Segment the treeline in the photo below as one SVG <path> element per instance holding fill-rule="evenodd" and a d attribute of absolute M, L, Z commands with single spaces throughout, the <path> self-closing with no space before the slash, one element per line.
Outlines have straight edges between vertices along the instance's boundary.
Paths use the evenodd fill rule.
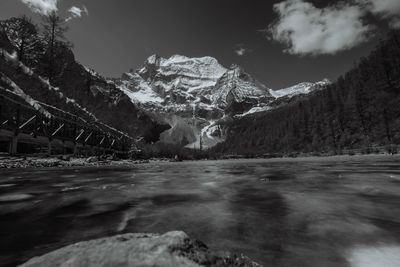
<path fill-rule="evenodd" d="M 145 159 L 156 158 L 164 158 L 184 160 L 189 160 L 210 159 L 214 159 L 218 158 L 209 151 L 205 150 L 193 149 L 183 147 L 179 144 L 173 144 L 161 142 L 157 142 L 152 144 L 140 143 L 138 144 L 139 152 L 135 156 L 139 158 Z"/>
<path fill-rule="evenodd" d="M 3 56 L 0 59 L 0 86 L 8 89 L 8 85 L 3 78 L 7 77 L 17 84 L 27 94 L 35 99 L 88 119 L 82 110 L 77 110 L 71 103 L 67 103 L 64 99 L 60 97 L 58 92 L 47 88 L 47 81 L 43 82 L 41 78 L 48 81 L 49 84 L 58 87 L 57 81 L 58 74 L 62 72 L 60 63 L 64 63 L 65 54 L 69 52 L 72 45 L 64 36 L 67 28 L 64 20 L 55 13 L 50 14 L 42 17 L 42 24 L 39 26 L 33 23 L 30 17 L 24 16 L 11 18 L 0 22 L 0 48 L 7 50 L 9 54 L 14 54 L 16 62 L 12 63 Z M 17 62 L 21 62 L 31 69 L 34 73 L 29 73 L 20 66 Z"/>
<path fill-rule="evenodd" d="M 211 151 L 214 153 L 250 155 L 250 154 L 277 153 L 283 154 L 298 153 L 322 153 L 339 154 L 346 150 L 361 149 L 367 153 L 371 152 L 376 147 L 387 147 L 389 152 L 393 152 L 395 145 L 400 144 L 400 30 L 390 32 L 386 41 L 381 41 L 368 57 L 361 58 L 357 66 L 324 90 L 316 92 L 312 95 L 299 100 L 272 111 L 232 121 L 225 125 L 228 129 L 228 136 L 226 141 L 220 144 Z"/>
<path fill-rule="evenodd" d="M 18 60 L 30 67 L 43 77 L 48 78 L 51 84 L 57 70 L 56 60 L 60 56 L 67 50 L 73 46 L 64 35 L 68 29 L 65 20 L 58 16 L 56 12 L 53 12 L 48 15 L 42 17 L 42 23 L 40 27 L 32 22 L 30 18 L 26 16 L 22 16 L 17 18 L 12 18 L 0 22 L 0 30 L 4 32 L 7 36 L 12 45 L 16 48 L 17 56 Z"/>

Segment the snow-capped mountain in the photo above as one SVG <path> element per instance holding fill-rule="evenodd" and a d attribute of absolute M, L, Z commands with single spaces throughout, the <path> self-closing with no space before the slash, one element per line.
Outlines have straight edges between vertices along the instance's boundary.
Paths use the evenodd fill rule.
<path fill-rule="evenodd" d="M 179 109 L 179 105 L 190 103 L 199 102 L 196 95 L 205 90 L 212 89 L 218 80 L 227 70 L 218 63 L 216 59 L 210 57 L 196 58 L 189 58 L 177 55 L 167 59 L 161 58 L 155 54 L 147 59 L 143 68 L 133 73 L 125 73 L 120 81 L 120 88 L 134 101 L 144 104 L 152 104 L 163 103 L 162 106 L 166 108 L 170 107 Z"/>
<path fill-rule="evenodd" d="M 302 83 L 289 88 L 274 90 L 255 80 L 239 66 L 235 65 L 225 68 L 216 59 L 211 57 L 191 58 L 179 55 L 175 55 L 169 58 L 163 58 L 157 55 L 153 55 L 146 60 L 142 68 L 133 72 L 124 73 L 120 79 L 112 80 L 134 103 L 151 112 L 156 116 L 161 117 L 171 125 L 171 129 L 162 134 L 162 141 L 173 143 L 184 143 L 189 147 L 212 146 L 223 139 L 223 130 L 218 125 L 218 121 L 227 117 L 242 117 L 254 113 L 272 109 L 274 101 L 285 97 L 289 98 L 302 94 L 307 94 L 330 83 L 326 80 L 316 83 Z"/>
<path fill-rule="evenodd" d="M 211 57 L 193 58 L 177 55 L 167 59 L 154 55 L 146 60 L 144 67 L 137 71 L 123 74 L 122 78 L 116 82 L 122 91 L 130 97 L 133 101 L 153 110 L 168 112 L 171 111 L 177 112 L 210 111 L 219 111 L 221 117 L 225 110 L 230 107 L 233 103 L 247 103 L 253 105 L 261 99 L 272 97 L 266 87 L 253 79 L 250 75 L 246 73 L 238 66 L 232 66 L 228 68 L 223 67 L 216 59 Z"/>

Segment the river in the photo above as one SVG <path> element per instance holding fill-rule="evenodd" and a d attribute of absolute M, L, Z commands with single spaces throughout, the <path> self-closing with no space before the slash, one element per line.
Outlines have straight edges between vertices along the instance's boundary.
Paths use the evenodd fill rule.
<path fill-rule="evenodd" d="M 36 256 L 75 242 L 127 232 L 147 232 L 162 233 L 173 230 L 183 230 L 191 237 L 201 240 L 213 249 L 245 254 L 263 266 L 356 267 L 389 267 L 400 266 L 400 157 L 374 156 L 370 157 L 352 157 L 293 159 L 178 162 L 154 162 L 130 168 L 101 168 L 6 170 L 0 172 L 0 266 L 13 266 Z"/>

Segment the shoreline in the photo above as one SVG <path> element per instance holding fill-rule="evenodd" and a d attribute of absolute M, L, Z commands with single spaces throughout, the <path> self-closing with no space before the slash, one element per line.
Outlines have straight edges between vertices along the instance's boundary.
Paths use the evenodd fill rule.
<path fill-rule="evenodd" d="M 105 167 L 132 167 L 139 164 L 145 164 L 150 162 L 147 160 L 127 160 L 101 159 L 97 157 L 75 157 L 51 156 L 47 157 L 27 156 L 4 156 L 0 158 L 0 171 L 5 170 L 16 170 L 20 169 L 24 170 L 29 169 L 48 169 L 71 168 L 81 168 L 88 167 L 86 168 Z"/>
<path fill-rule="evenodd" d="M 192 162 L 215 161 L 229 161 L 246 160 L 251 161 L 253 160 L 269 162 L 277 162 L 320 161 L 335 161 L 346 160 L 350 161 L 359 160 L 371 160 L 379 158 L 397 159 L 400 160 L 400 154 L 362 154 L 358 155 L 341 155 L 319 156 L 284 157 L 268 158 L 257 157 L 251 158 L 246 158 L 242 157 L 234 158 L 208 159 L 175 161 L 173 159 L 161 158 L 154 158 L 146 160 L 140 159 L 102 159 L 98 157 L 89 157 L 85 158 L 79 157 L 52 156 L 47 157 L 29 156 L 0 156 L 0 172 L 6 170 L 11 170 L 42 169 L 76 168 L 116 167 L 125 167 L 127 168 L 134 167 L 141 164 L 160 163 L 185 163 Z"/>
<path fill-rule="evenodd" d="M 338 155 L 326 155 L 316 156 L 312 155 L 308 156 L 304 155 L 296 157 L 278 157 L 266 158 L 260 157 L 248 158 L 251 159 L 257 159 L 271 161 L 279 161 L 283 160 L 288 161 L 294 161 L 315 160 L 319 160 L 324 159 L 328 160 L 353 159 L 369 159 L 386 157 L 389 158 L 399 158 L 400 160 L 400 154 L 393 154 L 384 153 L 380 154 L 360 154 L 350 155 L 346 154 Z M 241 159 L 243 158 L 238 158 Z"/>

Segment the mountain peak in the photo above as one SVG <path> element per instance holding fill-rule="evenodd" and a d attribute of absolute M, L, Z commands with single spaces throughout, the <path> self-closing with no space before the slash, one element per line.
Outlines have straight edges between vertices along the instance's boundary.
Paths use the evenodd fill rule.
<path fill-rule="evenodd" d="M 147 58 L 146 62 L 147 64 L 156 65 L 157 63 L 158 62 L 159 62 L 161 58 L 158 54 L 155 54 Z"/>

